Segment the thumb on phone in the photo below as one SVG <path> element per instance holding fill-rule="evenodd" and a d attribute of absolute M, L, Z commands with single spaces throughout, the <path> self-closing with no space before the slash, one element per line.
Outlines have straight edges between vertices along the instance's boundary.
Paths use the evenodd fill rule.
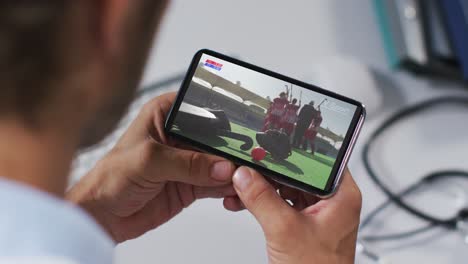
<path fill-rule="evenodd" d="M 240 199 L 244 205 L 254 216 L 262 227 L 262 228 L 266 235 L 270 235 L 287 230 L 291 223 L 299 218 L 299 214 L 279 196 L 275 189 L 266 181 L 264 177 L 257 172 L 247 167 L 240 167 L 235 171 L 233 178 L 234 187 Z"/>

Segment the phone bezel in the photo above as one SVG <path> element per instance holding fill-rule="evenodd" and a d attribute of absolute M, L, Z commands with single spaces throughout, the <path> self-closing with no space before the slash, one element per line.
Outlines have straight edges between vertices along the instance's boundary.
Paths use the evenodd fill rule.
<path fill-rule="evenodd" d="M 243 165 L 248 166 L 254 169 L 276 181 L 294 188 L 323 197 L 329 196 L 333 194 L 338 186 L 350 155 L 365 118 L 365 108 L 363 104 L 357 101 L 321 88 L 274 72 L 207 49 L 202 49 L 195 54 L 179 91 L 177 97 L 168 114 L 165 125 L 165 133 L 178 141 L 194 147 L 201 151 L 213 154 L 227 159 L 232 161 L 237 165 Z M 281 80 L 311 91 L 317 92 L 354 105 L 357 107 L 346 135 L 338 154 L 327 183 L 323 190 L 292 178 L 259 165 L 242 159 L 214 148 L 171 131 L 175 118 L 188 88 L 190 84 L 203 54 L 209 55 L 217 58 Z"/>

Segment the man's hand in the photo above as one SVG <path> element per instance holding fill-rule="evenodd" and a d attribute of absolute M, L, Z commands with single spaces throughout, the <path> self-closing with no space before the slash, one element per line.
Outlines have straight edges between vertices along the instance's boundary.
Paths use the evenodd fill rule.
<path fill-rule="evenodd" d="M 234 211 L 241 210 L 245 207 L 253 214 L 262 227 L 266 238 L 268 255 L 270 264 L 313 263 L 354 263 L 355 250 L 361 205 L 361 195 L 359 190 L 348 171 L 346 171 L 340 188 L 334 196 L 326 200 L 322 200 L 287 187 L 279 187 L 279 192 L 258 173 L 246 167 L 240 167 L 236 172 L 233 178 L 234 185 L 239 197 L 232 197 L 225 199 L 224 204 L 227 209 Z M 293 205 L 288 204 L 284 199 L 289 200 Z"/>
<path fill-rule="evenodd" d="M 218 157 L 184 149 L 169 140 L 164 133 L 164 122 L 167 114 L 175 98 L 175 93 L 160 96 L 147 103 L 139 115 L 113 149 L 98 163 L 94 169 L 69 191 L 67 198 L 88 210 L 109 233 L 117 243 L 137 237 L 169 220 L 197 199 L 210 197 L 215 198 L 221 198 L 235 195 L 231 180 L 235 167 L 232 163 Z"/>

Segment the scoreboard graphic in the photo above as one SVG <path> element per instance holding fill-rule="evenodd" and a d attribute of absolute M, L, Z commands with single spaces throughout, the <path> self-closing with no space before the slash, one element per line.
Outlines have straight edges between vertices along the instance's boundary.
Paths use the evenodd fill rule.
<path fill-rule="evenodd" d="M 207 59 L 204 64 L 207 67 L 214 69 L 218 71 L 222 71 L 221 70 L 223 66 L 223 64 L 215 62 L 215 61 L 208 59 Z"/>

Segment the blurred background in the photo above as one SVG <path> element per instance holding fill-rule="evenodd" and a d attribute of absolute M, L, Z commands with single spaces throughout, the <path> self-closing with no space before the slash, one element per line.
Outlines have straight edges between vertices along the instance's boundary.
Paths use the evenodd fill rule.
<path fill-rule="evenodd" d="M 363 146 L 373 131 L 388 117 L 400 109 L 422 101 L 447 95 L 468 96 L 466 77 L 466 54 L 459 47 L 468 47 L 465 36 L 468 32 L 454 34 L 468 25 L 454 22 L 445 15 L 453 6 L 445 6 L 445 2 L 459 3 L 466 22 L 467 1 L 365 0 L 351 1 L 329 0 L 301 0 L 291 1 L 269 0 L 247 0 L 227 1 L 203 0 L 191 1 L 173 0 L 167 12 L 149 59 L 142 85 L 145 92 L 134 104 L 118 131 L 102 143 L 98 149 L 81 154 L 76 160 L 73 181 L 85 173 L 112 145 L 138 111 L 143 103 L 158 94 L 179 88 L 180 76 L 184 74 L 195 52 L 202 48 L 212 49 L 277 72 L 344 94 L 361 101 L 368 106 L 368 117 L 349 164 L 352 173 L 363 193 L 362 219 L 388 198 L 370 179 L 361 159 Z M 245 212 L 233 213 L 225 211 L 220 200 L 202 200 L 187 209 L 172 221 L 140 238 L 118 245 L 116 255 L 116 263 L 267 263 L 263 234 L 251 215 Z M 371 151 L 373 167 L 382 179 L 393 191 L 397 192 L 418 181 L 426 174 L 435 170 L 448 169 L 468 170 L 468 108 L 450 105 L 432 110 L 403 121 L 379 137 Z M 399 238 L 366 240 L 365 237 L 412 231 L 430 224 L 391 205 L 361 229 L 356 263 L 458 263 L 468 260 L 465 228 L 451 229 L 435 226 L 421 232 Z M 468 207 L 468 181 L 450 179 L 432 188 L 410 196 L 404 200 L 431 215 L 451 218 L 462 209 Z M 431 39 L 431 35 L 438 35 L 438 40 Z"/>

